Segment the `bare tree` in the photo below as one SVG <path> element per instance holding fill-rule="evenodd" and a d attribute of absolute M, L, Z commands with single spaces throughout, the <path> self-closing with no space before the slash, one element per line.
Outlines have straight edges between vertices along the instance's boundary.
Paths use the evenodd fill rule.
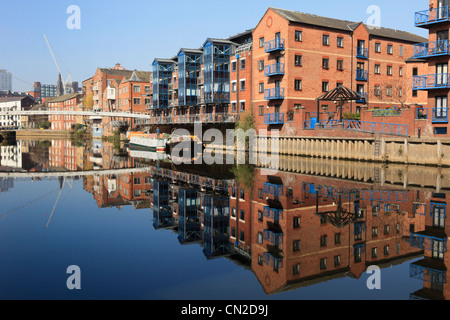
<path fill-rule="evenodd" d="M 411 96 L 413 85 L 412 87 L 412 82 L 405 79 L 397 79 L 393 80 L 389 80 L 385 81 L 379 86 L 375 86 L 375 90 L 374 94 L 380 101 L 387 102 L 398 105 L 402 108 L 407 107 L 407 102 Z"/>

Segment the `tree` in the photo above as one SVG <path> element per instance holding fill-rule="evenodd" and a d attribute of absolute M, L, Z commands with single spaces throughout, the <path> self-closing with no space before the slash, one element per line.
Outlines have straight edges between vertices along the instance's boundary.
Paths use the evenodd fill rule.
<path fill-rule="evenodd" d="M 87 93 L 83 101 L 83 106 L 84 110 L 92 110 L 93 108 L 93 95 L 89 93 L 88 95 Z"/>
<path fill-rule="evenodd" d="M 376 86 L 374 94 L 380 101 L 387 102 L 394 104 L 400 105 L 401 108 L 405 108 L 409 99 L 411 95 L 413 86 L 412 87 L 412 82 L 405 79 L 397 79 L 396 81 L 392 80 L 384 81 L 381 86 Z"/>

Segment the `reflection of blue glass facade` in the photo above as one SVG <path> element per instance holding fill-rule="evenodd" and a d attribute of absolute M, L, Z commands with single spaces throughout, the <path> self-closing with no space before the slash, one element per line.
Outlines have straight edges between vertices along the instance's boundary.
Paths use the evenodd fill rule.
<path fill-rule="evenodd" d="M 204 212 L 203 222 L 204 226 L 203 235 L 203 246 L 205 255 L 209 257 L 214 256 L 222 255 L 230 253 L 229 231 L 230 215 L 230 208 L 229 197 L 213 195 L 205 195 L 203 201 Z"/>
<path fill-rule="evenodd" d="M 203 54 L 204 60 L 204 93 L 205 103 L 230 103 L 230 66 L 231 44 L 221 43 L 215 43 L 212 41 L 207 41 L 204 46 L 204 50 Z"/>
<path fill-rule="evenodd" d="M 156 229 L 160 228 L 169 227 L 173 225 L 173 214 L 171 209 L 169 205 L 169 186 L 168 182 L 163 182 L 155 180 L 153 183 L 153 214 L 154 222 L 153 224 Z"/>
<path fill-rule="evenodd" d="M 201 227 L 200 218 L 198 214 L 199 200 L 196 189 L 182 189 L 180 188 L 178 192 L 178 238 L 181 243 L 185 242 L 196 241 L 201 239 Z"/>
<path fill-rule="evenodd" d="M 181 51 L 178 56 L 178 97 L 180 106 L 194 106 L 198 104 L 197 99 L 200 95 L 200 90 L 197 83 L 197 79 L 200 77 L 201 67 L 201 61 L 202 53 L 200 52 Z"/>
<path fill-rule="evenodd" d="M 172 76 L 174 69 L 174 62 L 159 60 L 155 60 L 153 64 L 153 107 L 156 109 L 169 107 L 169 85 L 172 80 Z"/>

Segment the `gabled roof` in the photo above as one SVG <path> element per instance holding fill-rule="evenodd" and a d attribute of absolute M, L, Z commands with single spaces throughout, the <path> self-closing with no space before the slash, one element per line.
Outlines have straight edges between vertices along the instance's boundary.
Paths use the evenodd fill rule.
<path fill-rule="evenodd" d="M 149 71 L 140 71 L 134 70 L 131 75 L 123 80 L 122 83 L 131 81 L 138 82 L 149 82 L 150 80 L 151 72 Z"/>
<path fill-rule="evenodd" d="M 69 100 L 70 100 L 77 97 L 77 96 L 81 96 L 81 94 L 77 93 L 73 94 L 68 94 L 57 97 L 49 100 L 48 102 L 54 103 L 57 102 L 63 102 Z"/>
<path fill-rule="evenodd" d="M 300 12 L 269 7 L 274 11 L 286 19 L 291 22 L 306 24 L 350 32 L 354 31 L 363 22 L 355 22 L 331 18 Z M 416 43 L 425 42 L 429 41 L 425 38 L 405 31 L 379 27 L 381 28 L 366 26 L 370 35 L 406 41 Z"/>
<path fill-rule="evenodd" d="M 225 44 L 237 46 L 240 45 L 236 43 L 226 39 L 208 38 L 207 38 L 203 45 L 203 47 L 209 42 L 213 43 L 214 44 Z"/>
<path fill-rule="evenodd" d="M 179 51 L 177 56 L 180 55 L 181 52 L 183 52 L 187 54 L 203 54 L 203 48 L 199 49 L 195 49 L 181 48 Z"/>

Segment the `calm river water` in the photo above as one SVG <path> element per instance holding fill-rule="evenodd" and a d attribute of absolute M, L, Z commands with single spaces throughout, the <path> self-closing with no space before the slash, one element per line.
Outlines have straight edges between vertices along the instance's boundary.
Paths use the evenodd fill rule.
<path fill-rule="evenodd" d="M 18 141 L 16 145 L 1 145 L 0 176 L 0 299 L 69 299 L 236 300 L 382 299 L 447 299 L 447 255 L 446 216 L 448 175 L 444 169 L 422 168 L 416 169 L 318 159 L 282 158 L 278 167 L 270 171 L 258 166 L 204 165 L 175 165 L 167 158 L 144 152 L 115 148 L 109 143 L 98 141 L 79 143 L 63 140 L 48 141 Z"/>

